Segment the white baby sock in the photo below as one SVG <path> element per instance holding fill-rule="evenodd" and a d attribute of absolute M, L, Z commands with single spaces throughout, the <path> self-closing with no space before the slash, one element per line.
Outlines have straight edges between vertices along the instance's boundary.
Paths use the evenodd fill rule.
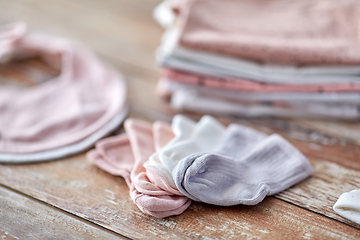
<path fill-rule="evenodd" d="M 344 217 L 358 224 L 360 224 L 360 190 L 352 190 L 354 191 L 347 192 L 342 194 L 334 205 L 333 207 L 334 211 L 343 217 Z"/>
<path fill-rule="evenodd" d="M 168 177 L 169 173 L 165 167 L 163 166 L 161 161 L 159 157 L 160 152 L 170 146 L 175 145 L 180 142 L 190 138 L 191 135 L 195 127 L 196 123 L 196 122 L 182 115 L 178 114 L 178 115 L 174 116 L 172 122 L 172 130 L 175 136 L 171 141 L 160 149 L 157 149 L 157 151 L 149 157 L 148 165 L 154 167 L 162 173 L 162 175 L 166 177 L 168 183 L 170 184 L 171 180 L 172 179 Z M 176 188 L 176 187 L 173 183 L 171 186 Z"/>
<path fill-rule="evenodd" d="M 213 150 L 219 146 L 225 131 L 225 127 L 215 119 L 209 116 L 203 116 L 197 124 L 195 122 L 181 115 L 178 115 L 174 117 L 172 124 L 172 128 L 175 135 L 175 138 L 165 146 L 150 157 L 149 164 L 156 167 L 164 173 L 169 182 L 169 185 L 175 188 L 177 188 L 172 178 L 172 171 L 181 159 L 182 159 L 193 153 L 206 152 Z"/>
<path fill-rule="evenodd" d="M 206 154 L 194 154 L 183 159 L 179 163 L 172 172 L 174 180 L 180 192 L 194 200 L 217 205 L 227 206 L 241 204 L 254 205 L 262 201 L 265 196 L 274 194 L 284 190 L 311 175 L 313 171 L 311 166 L 306 158 L 294 147 L 279 135 L 275 134 L 268 137 L 264 134 L 248 128 L 233 124 L 228 127 L 220 149 Z"/>

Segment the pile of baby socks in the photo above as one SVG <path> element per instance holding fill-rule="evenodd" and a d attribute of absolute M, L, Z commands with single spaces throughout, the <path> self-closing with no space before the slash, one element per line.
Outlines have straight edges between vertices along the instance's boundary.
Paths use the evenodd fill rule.
<path fill-rule="evenodd" d="M 126 133 L 121 135 L 104 139 L 98 142 L 95 149 L 88 152 L 87 157 L 95 165 L 111 174 L 124 177 L 130 189 L 130 196 L 135 203 L 143 212 L 159 218 L 180 214 L 188 208 L 192 200 L 223 206 L 227 206 L 241 204 L 254 205 L 262 201 L 266 196 L 278 193 L 305 179 L 312 174 L 313 170 L 309 162 L 304 155 L 282 137 L 276 134 L 270 136 L 250 128 L 236 124 L 231 124 L 226 128 L 215 119 L 206 115 L 196 122 L 182 115 L 176 115 L 173 119 L 171 127 L 167 124 L 162 122 L 149 123 L 133 119 L 126 120 L 124 125 Z"/>

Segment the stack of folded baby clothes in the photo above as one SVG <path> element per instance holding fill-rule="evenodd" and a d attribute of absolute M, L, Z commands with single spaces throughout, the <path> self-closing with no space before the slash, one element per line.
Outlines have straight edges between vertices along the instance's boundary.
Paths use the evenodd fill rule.
<path fill-rule="evenodd" d="M 96 144 L 96 148 L 87 153 L 87 157 L 95 165 L 113 175 L 123 176 L 130 189 L 130 197 L 142 212 L 160 218 L 180 214 L 190 206 L 192 200 L 222 206 L 228 206 L 240 204 L 254 205 L 262 201 L 266 196 L 276 194 L 303 180 L 312 174 L 313 170 L 309 162 L 304 155 L 282 137 L 276 134 L 270 136 L 250 128 L 236 124 L 230 124 L 227 128 L 210 116 L 203 116 L 198 123 L 182 115 L 175 115 L 171 125 L 161 122 L 150 123 L 133 119 L 126 120 L 124 126 L 126 133 L 101 140 Z"/>
<path fill-rule="evenodd" d="M 271 116 L 333 118 L 353 120 L 359 118 L 360 88 L 360 41 L 357 33 L 360 25 L 360 6 L 356 0 L 335 1 L 331 0 L 298 0 L 294 1 L 280 0 L 270 0 L 265 2 L 261 0 L 169 0 L 160 4 L 154 11 L 154 17 L 166 30 L 160 47 L 157 52 L 157 61 L 162 68 L 159 89 L 163 96 L 171 97 L 171 103 L 174 108 L 213 113 L 246 116 Z"/>

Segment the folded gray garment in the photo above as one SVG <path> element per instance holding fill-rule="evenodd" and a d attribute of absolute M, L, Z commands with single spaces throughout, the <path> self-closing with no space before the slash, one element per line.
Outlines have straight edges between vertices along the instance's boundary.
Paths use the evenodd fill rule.
<path fill-rule="evenodd" d="M 235 124 L 231 124 L 226 131 L 226 136 L 221 147 L 213 153 L 199 153 L 191 155 L 181 160 L 172 172 L 173 178 L 179 191 L 189 198 L 194 200 L 216 205 L 227 206 L 241 204 L 250 205 L 254 205 L 262 201 L 266 196 L 278 193 L 286 189 L 310 176 L 314 172 L 307 158 L 282 137 L 276 134 L 269 136 L 251 129 Z"/>
<path fill-rule="evenodd" d="M 66 146 L 49 150 L 39 152 L 19 154 L 17 153 L 0 153 L 0 163 L 18 163 L 35 162 L 55 160 L 61 158 L 76 154 L 80 152 L 84 151 L 92 147 L 97 141 L 110 133 L 116 129 L 123 122 L 127 115 L 129 110 L 129 105 L 126 103 L 126 107 L 115 115 L 109 122 L 92 134 L 86 138 L 76 143 Z"/>

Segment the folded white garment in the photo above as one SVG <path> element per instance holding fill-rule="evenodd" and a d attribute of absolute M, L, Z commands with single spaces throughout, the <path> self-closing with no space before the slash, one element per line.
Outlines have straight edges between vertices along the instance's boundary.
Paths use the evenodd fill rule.
<path fill-rule="evenodd" d="M 181 110 L 186 110 L 205 113 L 249 117 L 262 117 L 266 116 L 287 117 L 321 118 L 332 119 L 357 120 L 360 118 L 359 107 L 358 105 L 343 104 L 336 104 L 334 105 L 330 104 L 312 103 L 308 104 L 304 103 L 298 103 L 294 104 L 286 103 L 262 104 L 245 105 L 238 102 L 229 101 L 211 96 L 204 96 L 195 89 L 183 88 L 184 89 L 179 89 L 174 92 L 171 98 L 171 103 L 173 108 Z M 281 104 L 285 106 L 280 107 Z"/>
<path fill-rule="evenodd" d="M 209 116 L 203 116 L 197 124 L 195 122 L 182 115 L 177 115 L 173 118 L 172 129 L 176 137 L 170 141 L 167 145 L 152 155 L 149 159 L 149 165 L 156 167 L 166 176 L 169 185 L 175 188 L 177 188 L 172 178 L 172 172 L 178 162 L 187 156 L 194 153 L 210 151 L 216 149 L 220 142 L 225 131 L 225 127 L 215 119 Z"/>
<path fill-rule="evenodd" d="M 329 92 L 321 92 L 323 93 L 315 92 L 264 92 L 254 93 L 235 91 L 231 91 L 222 89 L 212 88 L 201 86 L 191 85 L 184 83 L 177 82 L 170 79 L 165 79 L 161 78 L 158 84 L 158 88 L 162 91 L 170 94 L 174 92 L 179 89 L 185 88 L 194 89 L 203 95 L 212 96 L 216 98 L 220 98 L 232 100 L 259 101 L 283 101 L 297 103 L 301 102 L 310 103 L 323 103 L 344 104 L 348 104 L 359 105 L 360 101 L 360 93 L 354 92 L 349 93 Z"/>
<path fill-rule="evenodd" d="M 206 153 L 200 153 L 191 155 L 180 161 L 174 169 L 172 173 L 175 182 L 180 192 L 194 200 L 216 205 L 227 206 L 241 204 L 254 205 L 262 201 L 266 196 L 278 193 L 303 180 L 311 175 L 313 171 L 311 166 L 307 159 L 294 147 L 279 135 L 275 134 L 268 137 L 264 134 L 256 131 L 236 124 L 232 124 L 226 130 L 225 136 L 222 141 L 219 149 Z"/>
<path fill-rule="evenodd" d="M 342 194 L 334 205 L 333 207 L 334 211 L 343 217 L 344 217 L 358 224 L 360 224 L 360 190 L 352 190 L 354 191 L 347 192 Z"/>

